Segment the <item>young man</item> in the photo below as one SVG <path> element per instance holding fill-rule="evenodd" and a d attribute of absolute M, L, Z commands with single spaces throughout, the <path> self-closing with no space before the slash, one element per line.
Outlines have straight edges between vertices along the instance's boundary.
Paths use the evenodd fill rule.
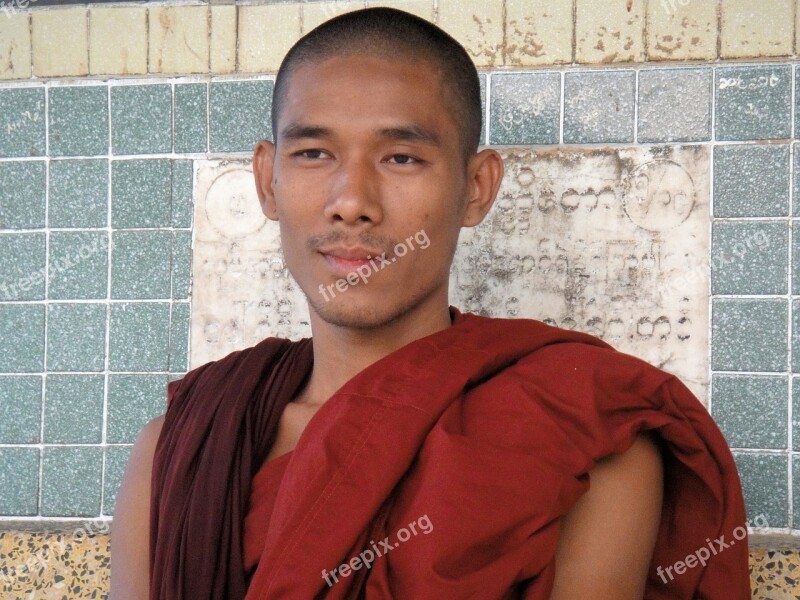
<path fill-rule="evenodd" d="M 532 320 L 488 319 L 448 307 L 448 276 L 460 229 L 478 225 L 493 205 L 503 174 L 502 158 L 492 148 L 478 151 L 481 115 L 477 72 L 464 49 L 435 25 L 395 9 L 374 8 L 351 12 L 328 21 L 299 40 L 286 56 L 277 76 L 272 111 L 274 142 L 262 141 L 256 146 L 253 167 L 263 214 L 279 223 L 286 263 L 308 299 L 313 338 L 295 342 L 272 338 L 196 369 L 169 385 L 167 414 L 148 423 L 136 441 L 117 501 L 112 545 L 113 599 L 294 598 L 526 598 L 531 599 L 750 598 L 746 542 L 720 549 L 710 541 L 727 538 L 746 521 L 739 480 L 724 439 L 703 407 L 677 379 L 586 334 L 563 331 Z"/>

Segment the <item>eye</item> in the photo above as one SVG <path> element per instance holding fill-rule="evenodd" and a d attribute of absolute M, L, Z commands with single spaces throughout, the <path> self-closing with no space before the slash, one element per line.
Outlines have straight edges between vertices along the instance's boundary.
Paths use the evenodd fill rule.
<path fill-rule="evenodd" d="M 397 158 L 404 159 L 395 164 L 403 164 L 403 165 L 419 163 L 423 162 L 421 160 L 411 156 L 403 154 L 396 154 L 391 156 L 393 158 Z"/>
<path fill-rule="evenodd" d="M 317 149 L 309 149 L 296 152 L 291 156 L 295 156 L 303 158 L 307 158 L 313 160 L 319 158 L 318 154 L 324 153 L 324 151 Z M 315 154 L 315 156 L 305 156 L 309 154 Z"/>

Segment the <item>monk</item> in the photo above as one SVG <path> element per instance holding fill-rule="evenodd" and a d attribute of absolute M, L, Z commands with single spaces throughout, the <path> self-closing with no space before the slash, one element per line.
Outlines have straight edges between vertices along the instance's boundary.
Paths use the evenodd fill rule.
<path fill-rule="evenodd" d="M 112 599 L 162 600 L 327 598 L 613 600 L 694 598 L 740 600 L 750 597 L 746 519 L 739 478 L 726 441 L 703 406 L 675 376 L 612 348 L 594 336 L 552 327 L 533 319 L 498 319 L 462 312 L 448 303 L 448 278 L 460 229 L 480 224 L 496 199 L 504 170 L 502 158 L 493 148 L 478 149 L 482 124 L 478 75 L 466 50 L 441 29 L 402 10 L 375 7 L 339 15 L 306 34 L 290 49 L 277 74 L 271 118 L 275 141 L 258 142 L 252 163 L 263 214 L 279 224 L 286 264 L 308 300 L 312 337 L 298 341 L 271 338 L 196 368 L 168 386 L 167 413 L 147 423 L 136 440 L 117 500 L 112 540 Z"/>

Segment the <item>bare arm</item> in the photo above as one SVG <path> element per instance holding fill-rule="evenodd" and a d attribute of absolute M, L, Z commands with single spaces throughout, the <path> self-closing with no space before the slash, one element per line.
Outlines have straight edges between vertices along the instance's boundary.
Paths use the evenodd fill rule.
<path fill-rule="evenodd" d="M 110 599 L 115 600 L 149 600 L 149 540 L 150 518 L 150 484 L 154 451 L 163 423 L 164 415 L 151 420 L 143 427 L 134 444 L 131 453 L 116 500 L 111 537 L 111 590 Z"/>
<path fill-rule="evenodd" d="M 562 519 L 562 533 L 556 552 L 556 576 L 551 600 L 641 600 L 644 595 L 647 574 L 659 526 L 663 493 L 663 467 L 658 447 L 649 436 L 639 436 L 627 452 L 601 460 L 590 472 L 591 487 Z"/>

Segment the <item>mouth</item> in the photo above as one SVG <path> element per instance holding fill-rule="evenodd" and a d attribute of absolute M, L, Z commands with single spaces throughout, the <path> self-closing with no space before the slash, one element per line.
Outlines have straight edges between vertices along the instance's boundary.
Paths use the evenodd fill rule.
<path fill-rule="evenodd" d="M 338 248 L 324 249 L 319 251 L 333 273 L 340 277 L 345 277 L 349 274 L 354 272 L 361 267 L 368 266 L 371 270 L 370 260 L 382 255 L 384 252 L 358 247 L 353 248 Z"/>

